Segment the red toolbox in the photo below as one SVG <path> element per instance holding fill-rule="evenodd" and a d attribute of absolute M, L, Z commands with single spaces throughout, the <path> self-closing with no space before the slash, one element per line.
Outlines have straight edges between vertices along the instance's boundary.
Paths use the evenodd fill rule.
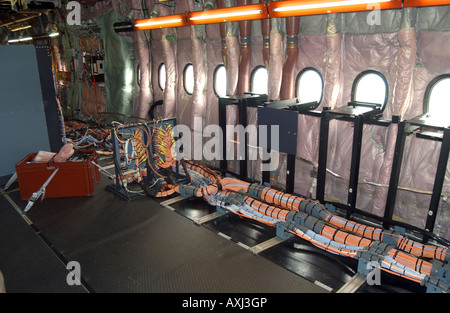
<path fill-rule="evenodd" d="M 16 170 L 20 193 L 22 200 L 28 200 L 34 192 L 37 192 L 55 170 L 57 166 L 58 171 L 47 186 L 44 197 L 49 198 L 84 196 L 89 196 L 94 193 L 94 189 L 100 180 L 98 168 L 92 162 L 97 162 L 97 158 L 95 150 L 81 150 L 85 159 L 73 161 L 69 159 L 68 161 L 59 163 L 54 162 L 42 163 L 34 163 L 30 162 L 36 157 L 37 153 L 31 153 L 16 165 Z"/>

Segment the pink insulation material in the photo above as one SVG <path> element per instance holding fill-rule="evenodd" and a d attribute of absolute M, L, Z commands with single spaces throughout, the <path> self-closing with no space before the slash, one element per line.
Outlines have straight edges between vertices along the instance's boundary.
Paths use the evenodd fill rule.
<path fill-rule="evenodd" d="M 264 43 L 262 52 L 263 54 L 264 66 L 269 69 L 270 51 L 270 34 L 271 20 L 269 19 L 264 19 L 262 20 L 261 21 L 261 29 L 263 38 L 268 39 L 268 42 Z M 264 0 L 260 0 L 261 3 L 265 2 Z"/>
<path fill-rule="evenodd" d="M 218 125 L 218 98 L 214 91 L 214 72 L 217 67 L 222 64 L 221 46 L 222 46 L 220 37 L 213 38 L 209 37 L 206 40 L 206 46 L 208 59 L 207 74 L 208 72 L 207 87 L 207 95 L 205 113 L 206 120 L 204 125 Z"/>
<path fill-rule="evenodd" d="M 398 124 L 391 124 L 387 131 L 386 143 L 384 149 L 385 152 L 382 160 L 382 163 L 379 170 L 379 177 L 374 192 L 373 206 L 371 212 L 372 213 L 378 216 L 383 216 L 385 211 L 385 206 L 387 198 L 388 190 L 395 151 L 395 147 L 398 130 Z"/>
<path fill-rule="evenodd" d="M 153 92 L 154 102 L 162 100 L 164 95 L 163 91 L 159 85 L 159 66 L 165 61 L 162 52 L 161 36 L 159 36 L 158 40 L 153 39 L 152 42 L 151 48 L 150 48 L 152 52 L 151 56 L 152 60 L 152 69 L 151 73 L 152 81 Z M 151 36 L 156 36 L 153 32 Z"/>
<path fill-rule="evenodd" d="M 312 67 L 316 69 L 321 73 L 323 78 L 325 75 L 325 56 L 327 47 L 324 35 L 311 35 L 307 36 L 299 36 L 299 51 L 296 72 L 297 73 L 308 67 Z M 299 125 L 297 149 L 297 156 L 311 161 L 318 162 L 318 151 L 319 127 L 318 118 L 299 114 Z"/>
<path fill-rule="evenodd" d="M 193 108 L 193 96 L 186 91 L 184 84 L 185 84 L 184 71 L 187 65 L 193 64 L 192 43 L 190 39 L 184 38 L 179 38 L 176 43 L 177 47 L 176 61 L 177 65 L 177 72 L 176 74 L 178 78 L 176 82 L 176 91 L 175 95 L 176 99 L 176 113 L 177 123 L 185 125 L 191 126 L 191 115 Z M 195 76 L 195 70 L 194 73 Z M 195 83 L 194 86 L 195 89 Z"/>
<path fill-rule="evenodd" d="M 324 81 L 324 85 L 323 100 L 321 106 L 326 107 L 334 108 L 339 106 L 341 98 L 341 92 L 342 84 L 341 86 L 343 71 L 343 59 L 342 34 L 331 32 L 326 35 L 326 66 L 325 75 L 323 75 Z"/>
<path fill-rule="evenodd" d="M 450 47 L 450 31 L 421 31 L 417 33 L 417 59 L 415 71 L 414 88 L 414 92 L 413 101 L 410 109 L 405 116 L 407 120 L 423 113 L 423 103 L 426 87 L 432 79 L 441 74 L 450 73 L 450 57 L 447 52 Z"/>
<path fill-rule="evenodd" d="M 413 225 L 424 228 L 426 220 L 437 166 L 441 143 L 412 136 L 407 136 L 406 142 L 394 214 L 398 217 Z M 445 49 L 449 49 L 450 31 L 417 31 L 417 52 L 414 73 L 413 95 L 411 107 L 405 114 L 405 118 L 410 119 L 423 113 L 423 104 L 426 87 L 436 76 L 450 72 L 450 59 Z M 450 168 L 448 164 L 442 192 L 441 202 L 436 221 L 435 233 L 445 238 L 450 238 L 449 223 L 450 225 L 449 206 L 447 198 L 450 193 Z"/>
<path fill-rule="evenodd" d="M 295 97 L 295 81 L 296 75 L 295 70 L 296 68 L 299 50 L 297 42 L 288 42 L 286 50 L 286 58 L 283 67 L 282 81 L 280 89 L 280 99 L 283 100 L 287 99 L 291 99 Z M 299 17 L 287 17 L 286 20 L 286 37 L 292 37 L 298 40 L 299 24 Z"/>
<path fill-rule="evenodd" d="M 162 50 L 166 72 L 166 80 L 164 92 L 163 117 L 168 118 L 176 117 L 176 85 L 178 77 L 177 74 L 177 60 L 176 56 L 177 50 L 177 41 L 172 39 L 177 34 L 174 28 L 162 28 L 161 33 L 162 34 L 161 39 Z M 163 5 L 158 5 L 159 15 L 160 16 L 172 15 L 172 11 L 170 7 Z"/>
<path fill-rule="evenodd" d="M 351 98 L 352 85 L 357 75 L 365 70 L 372 69 L 378 71 L 384 75 L 389 85 L 389 92 L 388 101 L 386 109 L 383 113 L 383 117 L 390 118 L 390 109 L 392 101 L 393 88 L 395 80 L 396 70 L 396 59 L 399 46 L 397 33 L 378 33 L 374 34 L 352 35 L 346 35 L 344 39 L 345 55 L 343 94 L 342 105 L 347 105 Z"/>
<path fill-rule="evenodd" d="M 176 113 L 176 92 L 177 72 L 175 51 L 176 47 L 176 42 L 167 40 L 167 34 L 163 34 L 161 41 L 163 52 L 165 68 L 166 68 L 166 80 L 164 92 L 164 106 L 163 104 L 164 112 L 164 118 L 168 118 L 175 117 Z M 164 30 L 163 33 L 167 33 Z"/>
<path fill-rule="evenodd" d="M 251 33 L 252 21 L 240 21 L 239 24 L 241 43 L 240 58 L 239 71 L 237 91 L 237 94 L 243 94 L 250 91 L 250 64 L 252 52 L 252 48 L 250 44 L 243 41 L 247 38 L 251 38 Z M 251 2 L 248 0 L 237 0 L 237 5 L 247 5 Z"/>
<path fill-rule="evenodd" d="M 227 95 L 235 95 L 237 90 L 237 86 L 239 74 L 240 48 L 238 37 L 234 36 L 228 33 L 226 39 L 227 53 L 227 62 L 226 66 L 227 74 Z"/>
<path fill-rule="evenodd" d="M 415 29 L 406 29 L 398 31 L 398 38 L 400 46 L 397 53 L 397 68 L 395 86 L 393 89 L 393 100 L 390 109 L 392 115 L 403 117 L 407 111 L 411 108 L 413 92 L 414 71 L 416 60 L 416 56 Z M 387 195 L 394 155 L 398 128 L 397 124 L 392 124 L 389 128 L 387 133 L 385 149 L 385 153 L 380 170 L 374 197 L 372 213 L 379 216 L 383 216 Z"/>
<path fill-rule="evenodd" d="M 261 171 L 260 164 L 259 151 L 254 147 L 257 146 L 257 140 L 256 136 L 254 137 L 255 143 L 250 142 L 251 139 L 249 137 L 249 157 L 250 161 L 248 163 L 248 177 L 257 180 L 261 181 Z M 262 37 L 253 35 L 251 39 L 251 47 L 252 51 L 251 56 L 251 61 L 249 65 L 250 71 L 256 67 L 264 64 L 263 53 L 263 44 Z M 249 107 L 247 110 L 247 125 L 253 125 L 257 128 L 257 108 Z"/>
<path fill-rule="evenodd" d="M 270 33 L 270 55 L 268 73 L 269 76 L 268 97 L 271 100 L 279 100 L 281 83 L 282 77 L 282 68 L 283 68 L 285 52 L 284 35 L 275 28 L 273 28 Z"/>
<path fill-rule="evenodd" d="M 431 194 L 440 148 L 440 143 L 419 138 L 410 135 L 406 140 L 406 147 L 403 158 L 402 168 L 399 183 L 399 189 L 397 195 L 397 204 L 394 214 L 414 225 L 419 227 L 424 228 L 431 196 L 427 192 Z"/>
<path fill-rule="evenodd" d="M 207 63 L 206 52 L 206 48 L 205 43 L 203 38 L 198 38 L 195 34 L 195 29 L 191 30 L 192 51 L 194 71 L 194 80 L 195 82 L 193 94 L 193 109 L 191 113 L 191 121 L 195 117 L 204 117 L 206 109 L 206 88 L 207 76 L 206 67 Z M 192 28 L 196 28 L 193 25 Z"/>
<path fill-rule="evenodd" d="M 395 80 L 396 60 L 398 48 L 397 33 L 377 33 L 375 34 L 352 35 L 346 34 L 343 39 L 344 48 L 345 46 L 342 100 L 339 106 L 346 105 L 351 99 L 352 84 L 356 76 L 365 70 L 374 69 L 385 75 L 389 85 L 393 86 Z M 378 181 L 378 176 L 384 154 L 384 149 L 386 134 L 386 128 L 365 124 L 363 134 L 358 194 L 356 206 L 365 210 L 371 211 L 375 188 L 372 183 Z M 336 138 L 330 139 L 331 148 L 328 161 L 329 169 L 337 175 L 327 175 L 328 180 L 326 191 L 326 196 L 335 198 L 341 202 L 346 203 L 347 199 L 349 176 L 350 172 L 351 148 L 353 137 L 353 124 L 348 122 L 335 121 Z M 390 104 L 392 100 L 392 87 L 389 91 L 389 101 L 383 115 L 390 115 Z"/>
<path fill-rule="evenodd" d="M 235 95 L 237 91 L 237 87 L 239 74 L 240 52 L 240 46 L 239 42 L 238 37 L 234 36 L 231 32 L 227 31 L 227 37 L 225 38 L 227 49 L 227 61 L 226 65 L 227 79 L 227 95 Z M 238 121 L 237 119 L 238 113 L 236 106 L 227 106 L 226 110 L 227 114 L 226 123 L 228 125 L 237 125 Z M 228 132 L 227 131 L 226 136 L 227 140 L 230 144 L 237 139 L 234 133 Z M 230 159 L 235 158 L 237 148 L 234 149 L 234 156 L 231 152 L 231 145 L 226 149 L 227 153 L 227 158 Z M 229 164 L 230 167 L 235 164 Z M 235 168 L 234 171 L 236 171 L 239 169 Z"/>
<path fill-rule="evenodd" d="M 318 153 L 320 118 L 301 114 L 298 115 L 298 132 L 295 174 L 295 192 L 304 195 L 311 196 L 315 196 L 314 183 L 314 178 L 312 172 L 317 171 Z M 299 50 L 297 64 L 295 71 L 297 73 L 306 68 L 311 67 L 317 69 L 324 77 L 325 73 L 327 45 L 325 36 L 321 35 L 305 35 L 299 37 Z"/>
<path fill-rule="evenodd" d="M 206 94 L 205 119 L 204 126 L 211 125 L 218 125 L 218 98 L 214 91 L 214 79 L 213 79 L 215 70 L 218 66 L 223 64 L 221 49 L 222 45 L 221 41 L 220 34 L 216 33 L 216 37 L 211 36 L 215 33 L 208 32 L 210 28 L 207 27 L 208 35 L 206 39 L 206 52 L 208 57 L 207 74 L 208 74 Z M 220 164 L 218 160 L 207 161 L 211 165 L 218 168 Z M 204 138 L 204 143 L 210 139 L 208 138 Z"/>
<path fill-rule="evenodd" d="M 147 118 L 149 110 L 153 100 L 152 92 L 150 86 L 150 79 L 151 75 L 149 63 L 150 63 L 149 42 L 149 34 L 144 31 L 140 32 L 134 32 L 134 40 L 135 54 L 137 58 L 140 70 L 140 74 L 139 95 L 138 101 L 134 109 L 134 115 L 141 118 Z M 142 0 L 132 0 L 132 6 L 135 10 L 134 11 L 134 19 L 141 18 L 140 11 Z"/>
<path fill-rule="evenodd" d="M 285 19 L 274 19 L 256 22 L 237 22 L 164 29 L 151 31 L 151 71 L 142 71 L 150 61 L 143 31 L 136 34 L 136 57 L 141 69 L 141 83 L 136 113 L 140 117 L 147 116 L 150 103 L 164 99 L 162 118 L 176 117 L 178 123 L 187 125 L 192 129 L 199 129 L 194 123 L 196 117 L 201 117 L 203 128 L 207 125 L 218 124 L 218 98 L 214 91 L 214 70 L 221 64 L 225 64 L 227 76 L 227 95 L 242 94 L 250 89 L 250 73 L 256 66 L 265 65 L 269 75 L 268 100 L 277 100 L 295 97 L 295 79 L 300 71 L 311 66 L 321 73 L 324 83 L 323 99 L 318 109 L 344 107 L 351 99 L 352 85 L 357 75 L 366 70 L 377 70 L 385 76 L 389 87 L 388 100 L 382 118 L 389 120 L 394 116 L 409 119 L 423 113 L 423 97 L 429 82 L 438 75 L 450 72 L 450 31 L 433 31 L 408 28 L 397 30 L 385 26 L 381 32 L 351 30 L 358 26 L 357 19 L 351 20 L 339 15 L 328 15 L 326 33 L 298 34 L 298 46 L 288 45 L 287 38 L 289 29 Z M 406 143 L 395 212 L 395 216 L 420 227 L 424 226 L 441 143 L 428 141 L 409 136 Z M 355 207 L 383 217 L 397 134 L 397 124 L 386 126 L 364 125 L 357 203 Z M 347 204 L 353 134 L 353 122 L 332 120 L 330 124 L 325 198 Z M 299 113 L 295 179 L 295 193 L 315 197 L 319 141 L 320 118 Z M 201 1 L 175 1 L 175 8 L 156 4 L 160 16 L 200 10 Z M 446 227 L 450 221 L 447 203 L 442 203 L 437 223 L 440 234 L 450 238 L 450 234 Z M 286 158 L 281 154 L 278 169 L 272 173 L 271 183 L 283 187 L 286 177 Z M 194 68 L 194 90 L 192 95 L 185 92 L 183 84 L 183 70 L 190 62 Z M 84 88 L 82 110 L 94 115 L 90 91 Z M 261 178 L 260 160 L 249 163 L 249 177 L 257 180 Z M 230 105 L 227 109 L 227 125 L 238 125 L 237 107 Z M 158 67 L 162 62 L 166 67 L 166 82 L 164 92 L 158 86 Z M 247 2 L 255 3 L 265 1 L 234 1 L 218 0 L 214 8 L 226 7 Z M 247 111 L 249 125 L 257 125 L 257 110 L 251 107 Z M 228 162 L 229 169 L 238 173 L 239 162 Z M 237 141 L 236 134 L 227 133 L 228 143 Z M 450 194 L 448 174 L 444 186 L 444 194 Z M 241 45 L 242 37 L 250 37 L 249 46 Z M 140 8 L 140 0 L 132 0 L 133 8 Z M 146 0 L 149 9 L 158 1 Z M 115 10 L 123 10 L 115 0 L 113 6 Z M 151 76 L 153 90 L 146 88 Z M 259 22 L 258 29 L 245 27 Z M 211 165 L 218 166 L 218 161 L 209 161 Z M 249 150 L 253 159 L 255 151 Z"/>
<path fill-rule="evenodd" d="M 416 41 L 415 43 L 416 33 L 414 29 L 407 29 L 398 31 L 399 48 L 397 55 L 397 70 L 394 90 L 393 91 L 393 97 L 392 106 L 390 107 L 392 115 L 403 117 L 407 111 L 409 111 L 411 107 L 414 88 L 413 89 L 414 75 L 414 70 L 416 62 Z"/>

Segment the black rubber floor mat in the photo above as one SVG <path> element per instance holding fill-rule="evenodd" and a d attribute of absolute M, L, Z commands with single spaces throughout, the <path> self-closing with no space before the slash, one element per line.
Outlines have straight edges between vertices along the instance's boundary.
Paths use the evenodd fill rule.
<path fill-rule="evenodd" d="M 239 217 L 231 213 L 208 222 L 204 224 L 205 227 L 217 233 L 224 234 L 229 237 L 235 242 L 241 243 L 249 247 L 252 247 L 257 245 L 276 236 L 275 228 L 272 228 L 262 224 L 257 221 L 253 221 L 249 219 Z"/>
<path fill-rule="evenodd" d="M 183 216 L 192 220 L 198 219 L 210 214 L 216 211 L 215 207 L 212 206 L 207 203 L 201 198 L 196 198 L 192 199 L 186 199 L 169 205 L 174 208 L 177 213 Z"/>
<path fill-rule="evenodd" d="M 316 281 L 326 286 L 331 290 L 336 291 L 352 278 L 356 273 L 357 262 L 351 259 L 331 254 L 320 249 L 299 238 L 292 238 L 277 246 L 262 252 L 261 255 L 281 266 L 295 273 L 312 281 Z"/>
<path fill-rule="evenodd" d="M 326 291 L 318 286 L 260 256 L 255 255 L 232 242 L 221 237 L 204 227 L 195 225 L 192 221 L 148 198 L 144 198 L 128 202 L 103 189 L 110 181 L 103 177 L 93 196 L 72 198 L 49 199 L 36 203 L 27 215 L 55 247 L 59 250 L 66 260 L 79 262 L 83 279 L 96 292 L 244 292 L 322 292 Z M 19 201 L 21 206 L 25 206 L 27 202 Z"/>
<path fill-rule="evenodd" d="M 87 291 L 83 286 L 75 285 L 69 285 L 67 282 L 67 277 L 69 273 L 65 266 L 34 230 L 25 221 L 7 200 L 4 196 L 0 196 L 0 269 L 4 275 L 6 290 L 9 293 L 86 293 Z"/>

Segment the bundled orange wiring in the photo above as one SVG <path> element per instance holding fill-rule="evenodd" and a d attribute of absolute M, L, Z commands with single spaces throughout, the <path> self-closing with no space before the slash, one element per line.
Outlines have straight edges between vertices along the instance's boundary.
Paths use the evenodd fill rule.
<path fill-rule="evenodd" d="M 175 141 L 173 137 L 171 124 L 166 124 L 165 128 L 155 126 L 152 132 L 152 143 L 154 150 L 154 160 L 157 167 L 164 168 L 169 168 L 174 163 L 174 158 L 173 145 Z"/>
<path fill-rule="evenodd" d="M 186 168 L 192 173 L 190 186 L 183 186 L 185 195 L 190 196 L 201 197 L 211 204 L 223 207 L 239 217 L 252 219 L 273 227 L 282 224 L 290 225 L 287 231 L 301 238 L 326 251 L 348 257 L 358 258 L 367 253 L 380 261 L 382 265 L 382 270 L 415 282 L 423 282 L 424 277 L 431 276 L 432 263 L 421 258 L 443 261 L 448 261 L 449 253 L 447 248 L 419 243 L 400 234 L 381 228 L 358 223 L 336 215 L 318 202 L 276 190 L 272 188 L 256 184 L 251 184 L 238 179 L 229 177 L 223 178 L 210 168 L 197 162 L 185 160 Z M 166 127 L 160 127 L 154 126 L 151 131 L 147 128 L 134 133 L 133 138 L 136 155 L 134 157 L 138 165 L 153 158 L 155 166 L 152 170 L 157 174 L 159 169 L 169 169 L 174 165 L 173 140 L 171 125 L 167 123 Z M 181 185 L 171 184 L 171 180 L 165 179 L 170 182 L 153 195 L 157 197 L 165 197 L 180 191 Z M 148 146 L 144 144 L 144 134 L 151 140 L 153 155 L 149 155 Z M 192 183 L 192 177 L 198 179 L 197 183 Z"/>

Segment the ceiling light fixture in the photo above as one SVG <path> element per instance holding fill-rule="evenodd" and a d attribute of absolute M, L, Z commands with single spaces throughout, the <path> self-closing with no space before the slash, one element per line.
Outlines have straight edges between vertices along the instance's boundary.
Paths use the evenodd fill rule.
<path fill-rule="evenodd" d="M 450 4 L 450 1 L 448 0 L 404 0 L 404 7 L 416 7 L 429 6 L 448 5 Z"/>
<path fill-rule="evenodd" d="M 328 0 L 325 2 L 322 0 L 308 0 L 304 1 L 282 1 L 268 2 L 269 14 L 270 17 L 283 17 L 294 16 L 311 15 L 333 13 L 364 11 L 369 11 L 376 9 L 391 9 L 402 8 L 402 0 Z"/>
<path fill-rule="evenodd" d="M 6 42 L 11 43 L 22 42 L 29 41 L 33 40 L 33 37 L 21 37 L 23 38 L 11 39 Z"/>
<path fill-rule="evenodd" d="M 260 19 L 264 19 L 269 17 L 267 13 L 266 5 L 263 3 L 259 4 L 254 4 L 242 6 L 238 6 L 216 9 L 205 11 L 200 11 L 187 13 L 187 19 L 189 24 L 193 25 L 218 23 Z"/>
<path fill-rule="evenodd" d="M 164 28 L 173 27 L 188 26 L 185 17 L 182 13 L 177 15 L 172 15 L 152 18 L 148 19 L 138 20 L 134 21 L 134 26 L 135 30 L 144 30 Z"/>

